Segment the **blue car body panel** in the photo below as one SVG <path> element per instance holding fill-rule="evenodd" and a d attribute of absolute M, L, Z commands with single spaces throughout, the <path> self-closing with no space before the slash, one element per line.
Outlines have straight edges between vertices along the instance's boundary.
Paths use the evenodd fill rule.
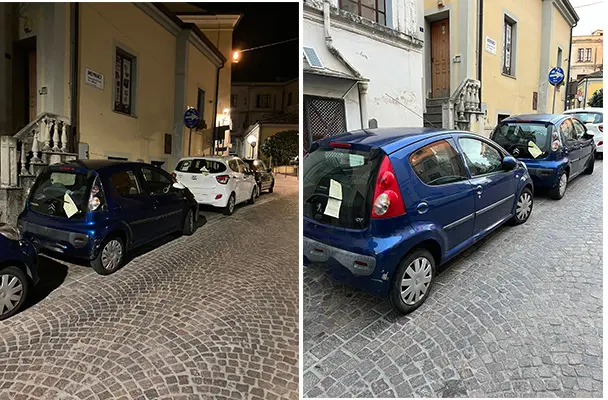
<path fill-rule="evenodd" d="M 29 200 L 19 218 L 19 225 L 26 238 L 32 242 L 40 250 L 63 254 L 69 257 L 87 260 L 92 260 L 96 258 L 106 237 L 118 234 L 125 238 L 126 250 L 142 245 L 174 231 L 180 230 L 187 213 L 190 209 L 195 209 L 195 220 L 198 216 L 198 205 L 190 192 L 186 189 L 181 192 L 171 192 L 161 195 L 149 195 L 145 181 L 140 174 L 140 168 L 158 169 L 152 166 L 140 163 L 119 163 L 102 160 L 86 160 L 65 164 L 77 172 L 91 174 L 92 179 L 99 178 L 106 202 L 104 210 L 88 211 L 81 217 L 71 219 L 39 213 L 29 209 Z M 134 171 L 143 187 L 140 194 L 123 197 L 117 192 L 111 181 L 112 174 L 126 170 Z M 64 166 L 50 166 L 50 170 L 57 170 Z"/>
<path fill-rule="evenodd" d="M 0 266 L 3 267 L 11 265 L 17 265 L 21 267 L 25 267 L 25 271 L 34 284 L 38 283 L 38 273 L 37 268 L 38 264 L 37 259 L 37 253 L 35 248 L 28 240 L 11 240 L 0 234 Z"/>
<path fill-rule="evenodd" d="M 409 163 L 409 157 L 415 151 L 438 140 L 446 140 L 459 152 L 458 138 L 471 137 L 486 141 L 496 147 L 501 147 L 486 139 L 469 133 L 431 129 L 382 129 L 352 132 L 316 142 L 317 147 L 332 142 L 350 143 L 352 150 L 378 151 L 390 158 L 406 209 L 405 215 L 384 219 L 370 219 L 369 224 L 365 229 L 350 229 L 333 226 L 305 217 L 303 222 L 304 242 L 304 264 L 317 263 L 311 257 L 316 247 L 328 246 L 375 259 L 375 268 L 368 273 L 355 273 L 331 256 L 322 263 L 330 267 L 333 277 L 356 287 L 384 296 L 388 294 L 393 273 L 403 258 L 411 249 L 424 243 L 436 256 L 438 265 L 446 262 L 508 220 L 514 213 L 519 194 L 526 186 L 533 190 L 532 181 L 523 163 L 518 163 L 514 170 L 483 177 L 475 178 L 438 186 L 428 186 L 418 178 Z M 478 186 L 486 186 L 486 192 L 491 194 L 489 201 L 511 196 L 507 202 L 484 213 L 482 226 L 477 222 L 476 211 L 480 210 L 476 193 Z M 417 208 L 422 201 L 428 204 L 429 213 L 419 213 Z M 509 155 L 504 149 L 500 149 L 504 156 Z M 450 226 L 455 221 L 459 221 L 456 225 Z"/>

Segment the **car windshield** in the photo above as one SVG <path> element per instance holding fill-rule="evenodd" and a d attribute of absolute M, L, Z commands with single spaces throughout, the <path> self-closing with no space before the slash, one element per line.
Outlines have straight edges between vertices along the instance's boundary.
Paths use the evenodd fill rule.
<path fill-rule="evenodd" d="M 543 158 L 547 156 L 550 148 L 551 133 L 554 125 L 537 122 L 524 122 L 512 121 L 508 122 L 502 121 L 495 129 L 492 133 L 491 138 L 493 140 L 504 148 L 515 157 L 522 158 Z"/>
<path fill-rule="evenodd" d="M 29 206 L 34 211 L 43 214 L 66 218 L 78 218 L 85 214 L 88 189 L 90 179 L 86 174 L 82 173 L 51 171 L 48 170 L 40 175 L 32 189 L 29 199 Z"/>
<path fill-rule="evenodd" d="M 214 160 L 206 159 L 202 159 L 184 160 L 180 161 L 175 169 L 180 172 L 193 173 L 220 173 L 226 171 L 226 166 L 221 162 Z"/>
<path fill-rule="evenodd" d="M 304 216 L 326 224 L 340 227 L 361 229 L 367 226 L 371 207 L 370 194 L 377 164 L 377 159 L 372 160 L 369 153 L 342 149 L 319 149 L 306 155 L 304 162 L 303 193 L 304 199 Z"/>
<path fill-rule="evenodd" d="M 592 124 L 598 124 L 603 122 L 603 114 L 598 112 L 575 112 L 577 113 L 569 114 L 575 116 L 580 119 L 583 123 L 587 124 L 591 123 Z"/>

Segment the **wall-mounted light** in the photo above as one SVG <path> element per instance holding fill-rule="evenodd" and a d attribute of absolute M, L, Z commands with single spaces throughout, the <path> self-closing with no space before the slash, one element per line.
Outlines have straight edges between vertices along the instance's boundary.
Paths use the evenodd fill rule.
<path fill-rule="evenodd" d="M 232 62 L 234 63 L 238 63 L 240 59 L 240 52 L 237 50 L 236 49 L 233 53 Z"/>

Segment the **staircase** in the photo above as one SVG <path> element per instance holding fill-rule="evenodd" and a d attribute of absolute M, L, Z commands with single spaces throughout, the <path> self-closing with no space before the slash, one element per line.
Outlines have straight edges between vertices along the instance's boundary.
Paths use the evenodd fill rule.
<path fill-rule="evenodd" d="M 449 129 L 455 129 L 467 131 L 471 131 L 473 119 L 484 114 L 481 112 L 480 93 L 481 84 L 478 80 L 470 79 L 464 79 L 453 94 L 448 98 L 439 98 L 433 99 L 427 98 L 426 103 L 426 111 L 424 114 L 424 126 Z"/>
<path fill-rule="evenodd" d="M 64 117 L 49 113 L 42 113 L 12 137 L 8 136 L 0 137 L 0 223 L 16 224 L 17 218 L 23 208 L 25 200 L 38 175 L 46 166 L 78 159 L 76 154 L 70 152 L 69 131 L 69 120 Z"/>

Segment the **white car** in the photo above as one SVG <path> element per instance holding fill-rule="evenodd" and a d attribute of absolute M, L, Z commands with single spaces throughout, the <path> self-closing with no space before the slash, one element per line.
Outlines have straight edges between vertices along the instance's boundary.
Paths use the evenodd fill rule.
<path fill-rule="evenodd" d="M 586 126 L 588 130 L 594 135 L 594 139 L 596 146 L 596 154 L 599 158 L 603 158 L 603 108 L 591 107 L 587 107 L 585 108 L 579 108 L 567 110 L 563 113 L 565 114 L 574 115 L 580 119 Z"/>
<path fill-rule="evenodd" d="M 174 178 L 190 190 L 199 204 L 208 205 L 221 208 L 226 215 L 232 215 L 237 204 L 247 201 L 252 205 L 255 201 L 259 190 L 255 182 L 254 175 L 240 158 L 232 156 L 227 157 L 217 156 L 184 157 L 179 161 L 173 174 Z"/>

